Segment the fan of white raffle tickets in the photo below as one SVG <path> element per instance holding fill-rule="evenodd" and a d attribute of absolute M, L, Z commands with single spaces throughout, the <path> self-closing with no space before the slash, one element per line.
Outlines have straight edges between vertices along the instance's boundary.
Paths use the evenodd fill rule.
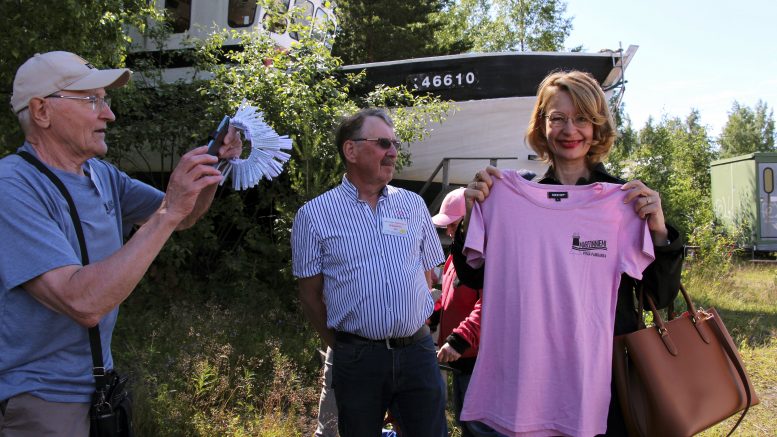
<path fill-rule="evenodd" d="M 220 162 L 218 166 L 224 176 L 221 185 L 231 176 L 232 186 L 235 190 L 244 190 L 256 186 L 264 178 L 270 181 L 281 173 L 283 165 L 291 156 L 282 150 L 292 150 L 292 140 L 285 135 L 280 136 L 269 126 L 265 122 L 262 114 L 256 107 L 249 105 L 244 99 L 229 124 L 243 131 L 246 139 L 250 140 L 251 148 L 249 156 L 245 159 L 237 158 Z"/>

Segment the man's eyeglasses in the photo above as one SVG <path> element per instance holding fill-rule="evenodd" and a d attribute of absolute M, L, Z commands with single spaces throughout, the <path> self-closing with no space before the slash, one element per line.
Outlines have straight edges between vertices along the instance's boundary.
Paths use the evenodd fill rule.
<path fill-rule="evenodd" d="M 111 98 L 107 96 L 103 97 L 97 96 L 72 96 L 52 94 L 46 97 L 49 98 L 57 98 L 73 100 L 77 100 L 85 102 L 91 103 L 92 108 L 93 112 L 100 112 L 104 108 L 110 108 Z"/>
<path fill-rule="evenodd" d="M 396 149 L 400 148 L 401 143 L 399 140 L 386 138 L 355 138 L 351 141 L 366 141 L 375 142 L 383 149 L 387 150 L 393 145 Z"/>
<path fill-rule="evenodd" d="M 568 117 L 564 114 L 554 113 L 549 115 L 543 116 L 548 120 L 552 127 L 565 127 L 571 118 L 573 125 L 579 128 L 585 128 L 591 126 L 592 122 L 590 118 L 584 115 L 577 115 L 573 117 Z"/>

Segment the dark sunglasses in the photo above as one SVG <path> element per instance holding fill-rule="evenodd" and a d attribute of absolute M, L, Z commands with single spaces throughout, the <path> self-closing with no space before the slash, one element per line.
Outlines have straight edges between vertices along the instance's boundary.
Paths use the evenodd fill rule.
<path fill-rule="evenodd" d="M 396 149 L 400 148 L 401 143 L 399 140 L 386 138 L 356 138 L 350 140 L 355 141 L 366 141 L 375 142 L 383 149 L 387 150 L 393 145 Z"/>

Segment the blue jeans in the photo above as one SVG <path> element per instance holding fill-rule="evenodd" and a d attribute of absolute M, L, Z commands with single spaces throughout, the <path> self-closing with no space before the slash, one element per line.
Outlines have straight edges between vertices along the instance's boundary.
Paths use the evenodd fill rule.
<path fill-rule="evenodd" d="M 388 349 L 385 344 L 375 343 L 353 344 L 337 343 L 334 350 L 333 383 L 339 415 L 338 426 L 341 437 L 380 437 L 386 409 L 390 410 L 403 437 L 447 437 L 447 426 L 445 416 L 445 386 L 438 368 L 434 345 L 431 336 L 427 336 L 416 343 L 405 347 Z"/>
<path fill-rule="evenodd" d="M 462 430 L 462 437 L 505 437 L 504 435 L 494 430 L 490 427 L 478 421 L 461 422 L 460 417 L 463 406 L 464 398 L 472 374 L 464 373 L 453 373 L 453 399 L 456 419 Z"/>

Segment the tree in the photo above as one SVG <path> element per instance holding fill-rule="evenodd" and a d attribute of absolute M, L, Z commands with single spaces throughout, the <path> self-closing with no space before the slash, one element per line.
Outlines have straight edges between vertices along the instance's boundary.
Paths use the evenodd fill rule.
<path fill-rule="evenodd" d="M 629 158 L 633 152 L 639 145 L 638 133 L 633 127 L 630 119 L 625 111 L 625 104 L 621 103 L 613 114 L 617 132 L 617 138 L 606 160 L 605 165 L 610 173 L 615 175 L 624 174 L 629 164 Z"/>
<path fill-rule="evenodd" d="M 53 2 L 45 0 L 7 0 L 0 3 L 0 26 L 3 30 L 3 36 L 0 40 L 0 51 L 3 55 L 3 61 L 0 65 L 0 101 L 9 102 L 12 89 L 12 85 L 16 69 L 27 59 L 36 53 L 57 50 L 71 51 L 80 55 L 99 67 L 117 67 L 123 64 L 128 42 L 124 29 L 128 24 L 143 28 L 146 17 L 154 15 L 153 4 L 143 0 L 65 0 Z M 17 148 L 22 138 L 15 115 L 5 109 L 0 112 L 0 143 L 6 152 Z"/>
<path fill-rule="evenodd" d="M 716 155 L 709 139 L 706 126 L 702 125 L 698 111 L 694 110 L 684 119 L 664 117 L 657 123 L 651 118 L 636 136 L 627 118 L 624 125 L 619 124 L 619 137 L 614 150 L 608 159 L 607 167 L 619 172 L 624 179 L 639 179 L 649 187 L 659 192 L 661 196 L 666 220 L 687 235 L 709 223 L 712 218 L 711 189 L 709 166 Z"/>
<path fill-rule="evenodd" d="M 564 42 L 572 30 L 572 19 L 565 16 L 567 4 L 562 0 L 458 0 L 448 9 L 449 19 L 448 33 L 462 32 L 459 38 L 463 45 L 471 45 L 473 51 L 489 52 L 510 50 L 519 51 L 559 51 L 563 49 Z"/>
<path fill-rule="evenodd" d="M 333 54 L 342 58 L 346 64 L 371 62 L 460 53 L 470 51 L 489 52 L 513 50 L 526 51 L 560 51 L 572 28 L 571 18 L 566 17 L 566 3 L 562 0 L 421 0 L 415 2 L 395 1 L 343 0 L 336 3 L 339 31 L 333 47 Z"/>
<path fill-rule="evenodd" d="M 436 35 L 446 24 L 441 14 L 450 0 L 381 1 L 363 0 L 341 0 L 337 2 L 338 31 L 333 47 L 333 55 L 341 58 L 345 64 L 354 64 L 457 53 L 467 50 L 459 41 L 447 40 L 437 40 Z"/>
<path fill-rule="evenodd" d="M 739 104 L 736 100 L 734 103 L 727 122 L 719 139 L 722 157 L 728 157 L 757 152 L 775 151 L 775 124 L 773 113 L 763 101 L 759 100 L 753 109 Z"/>

